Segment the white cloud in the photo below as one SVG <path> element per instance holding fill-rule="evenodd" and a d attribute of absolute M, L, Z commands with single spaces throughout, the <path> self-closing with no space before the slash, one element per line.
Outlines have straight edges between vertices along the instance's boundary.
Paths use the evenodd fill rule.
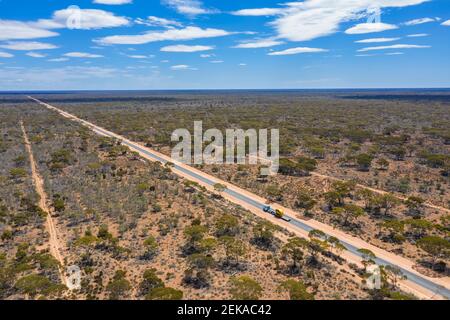
<path fill-rule="evenodd" d="M 33 52 L 30 52 L 26 53 L 26 55 L 34 58 L 45 58 L 47 55 L 39 53 Z"/>
<path fill-rule="evenodd" d="M 193 68 L 188 65 L 175 65 L 170 67 L 172 68 L 171 69 L 175 71 L 190 70 L 198 70 L 195 68 Z"/>
<path fill-rule="evenodd" d="M 127 57 L 134 59 L 148 59 L 149 57 L 150 56 L 142 55 L 127 55 Z"/>
<path fill-rule="evenodd" d="M 381 9 L 391 7 L 402 7 L 421 4 L 430 0 L 328 0 L 306 0 L 302 1 L 293 1 L 286 3 L 281 8 L 264 8 L 259 11 L 250 8 L 248 11 L 241 10 L 237 12 L 241 15 L 263 15 L 272 14 L 278 17 L 270 23 L 276 30 L 280 38 L 287 39 L 293 41 L 306 41 L 325 36 L 330 35 L 338 31 L 341 23 L 364 19 L 370 16 L 373 12 L 373 7 L 378 7 Z M 381 31 L 379 27 L 374 29 Z"/>
<path fill-rule="evenodd" d="M 214 10 L 206 9 L 203 6 L 202 2 L 198 0 L 163 0 L 163 3 L 173 8 L 179 13 L 192 16 L 203 14 L 206 14 L 215 12 Z"/>
<path fill-rule="evenodd" d="M 113 5 L 119 5 L 128 4 L 132 3 L 132 0 L 94 0 L 94 3 L 100 4 Z"/>
<path fill-rule="evenodd" d="M 441 19 L 439 18 L 432 18 L 426 17 L 428 18 L 421 18 L 408 21 L 404 23 L 404 25 L 409 26 L 418 25 L 422 24 L 427 23 L 438 21 Z"/>
<path fill-rule="evenodd" d="M 173 45 L 171 46 L 166 46 L 160 49 L 163 52 L 181 52 L 185 53 L 196 52 L 213 50 L 215 48 L 211 46 L 193 45 Z"/>
<path fill-rule="evenodd" d="M 103 57 L 102 55 L 86 53 L 82 52 L 72 52 L 64 54 L 65 57 L 80 58 L 99 58 Z"/>
<path fill-rule="evenodd" d="M 222 60 L 212 60 L 214 61 L 210 61 L 210 63 L 215 64 L 220 64 L 225 62 Z"/>
<path fill-rule="evenodd" d="M 398 27 L 394 25 L 390 24 L 382 23 L 360 23 L 362 24 L 358 24 L 355 26 L 350 28 L 345 31 L 346 34 L 361 34 L 374 33 L 397 29 Z"/>
<path fill-rule="evenodd" d="M 450 26 L 450 20 L 448 20 L 444 22 L 440 25 L 446 26 Z"/>
<path fill-rule="evenodd" d="M 62 62 L 70 60 L 67 58 L 53 58 L 55 59 L 50 59 L 47 61 L 52 62 Z"/>
<path fill-rule="evenodd" d="M 45 38 L 57 36 L 60 34 L 49 30 L 52 29 L 60 29 L 64 28 L 83 29 L 87 30 L 128 25 L 129 21 L 128 18 L 115 16 L 114 14 L 103 10 L 85 9 L 80 9 L 77 7 L 70 7 L 66 9 L 55 11 L 51 19 L 41 19 L 37 21 L 26 22 L 10 20 L 0 20 L 0 41 L 7 40 L 19 40 Z"/>
<path fill-rule="evenodd" d="M 258 40 L 241 43 L 233 47 L 236 48 L 242 48 L 249 49 L 260 48 L 264 48 L 271 47 L 279 45 L 284 44 L 284 42 L 276 40 L 270 39 L 262 39 Z"/>
<path fill-rule="evenodd" d="M 46 38 L 51 37 L 58 36 L 58 33 L 57 33 L 33 26 L 23 22 L 8 20 L 0 20 L 0 40 L 8 40 L 29 39 Z"/>
<path fill-rule="evenodd" d="M 244 67 L 248 65 L 245 63 L 240 63 L 239 66 Z"/>
<path fill-rule="evenodd" d="M 273 8 L 258 8 L 256 9 L 246 9 L 235 11 L 231 13 L 232 15 L 241 16 L 271 16 L 280 14 L 284 12 L 283 9 Z"/>
<path fill-rule="evenodd" d="M 11 54 L 10 53 L 2 52 L 0 50 L 0 58 L 11 58 L 15 56 Z"/>
<path fill-rule="evenodd" d="M 383 46 L 369 47 L 358 50 L 358 52 L 363 52 L 379 50 L 394 49 L 414 49 L 429 48 L 432 46 L 424 45 L 417 45 L 401 44 L 397 44 L 395 45 L 387 46 Z"/>
<path fill-rule="evenodd" d="M 209 58 L 213 56 L 212 54 L 201 54 L 200 57 L 203 58 Z"/>
<path fill-rule="evenodd" d="M 393 56 L 398 55 L 402 55 L 405 53 L 401 52 L 390 52 L 392 53 L 387 53 L 384 55 L 395 55 Z"/>
<path fill-rule="evenodd" d="M 135 23 L 143 25 L 151 26 L 156 27 L 183 27 L 183 25 L 175 20 L 171 20 L 154 16 L 148 16 L 146 20 L 139 18 L 135 20 Z"/>
<path fill-rule="evenodd" d="M 299 47 L 295 48 L 292 48 L 281 51 L 276 51 L 268 53 L 268 55 L 274 56 L 287 55 L 291 55 L 307 53 L 313 53 L 326 52 L 329 50 L 319 48 Z"/>
<path fill-rule="evenodd" d="M 13 50 L 21 50 L 25 51 L 34 50 L 45 50 L 54 49 L 58 48 L 58 47 L 52 44 L 39 42 L 29 42 L 23 41 L 21 42 L 9 42 L 5 44 L 0 45 L 0 48 L 8 49 Z"/>
<path fill-rule="evenodd" d="M 117 27 L 127 25 L 130 23 L 128 18 L 117 16 L 110 12 L 102 10 L 92 9 L 82 9 L 75 7 L 69 7 L 66 9 L 55 11 L 51 19 L 42 19 L 30 24 L 45 29 L 54 29 L 65 28 L 86 30 Z"/>
<path fill-rule="evenodd" d="M 419 37 L 425 37 L 430 35 L 425 33 L 424 33 L 421 33 L 417 34 L 411 34 L 406 36 L 412 38 Z"/>
<path fill-rule="evenodd" d="M 104 45 L 111 44 L 121 44 L 134 45 L 162 41 L 170 41 L 191 40 L 205 38 L 209 38 L 225 36 L 232 34 L 232 33 L 219 29 L 214 29 L 210 28 L 204 29 L 197 27 L 187 27 L 182 29 L 173 29 L 162 31 L 152 31 L 137 35 L 117 35 L 101 38 L 94 41 Z"/>
<path fill-rule="evenodd" d="M 357 43 L 376 43 L 389 42 L 396 41 L 402 38 L 372 38 L 370 39 L 366 39 L 355 41 Z"/>

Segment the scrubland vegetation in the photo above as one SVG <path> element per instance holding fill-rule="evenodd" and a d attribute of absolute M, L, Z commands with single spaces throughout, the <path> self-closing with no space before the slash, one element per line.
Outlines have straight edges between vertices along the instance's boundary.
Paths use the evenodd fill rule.
<path fill-rule="evenodd" d="M 60 278 L 58 270 L 58 261 L 51 256 L 47 246 L 48 234 L 45 229 L 45 219 L 46 213 L 37 204 L 39 199 L 33 187 L 28 156 L 26 152 L 23 138 L 18 119 L 27 109 L 23 106 L 2 104 L 0 110 L 1 125 L 0 130 L 0 263 L 0 299 L 19 299 L 24 297 L 35 298 L 42 296 L 57 298 L 63 293 L 65 287 L 60 284 Z"/>
<path fill-rule="evenodd" d="M 281 299 L 307 300 L 316 299 L 407 299 L 414 298 L 399 291 L 395 281 L 386 281 L 402 277 L 396 270 L 384 269 L 382 290 L 364 290 L 365 270 L 348 264 L 339 257 L 342 246 L 337 239 L 325 238 L 317 231 L 311 232 L 308 240 L 295 237 L 289 233 L 189 181 L 179 178 L 171 172 L 170 167 L 145 161 L 116 141 L 98 136 L 84 128 L 34 104 L 9 97 L 0 99 L 2 124 L 0 181 L 2 185 L 0 205 L 0 292 L 1 298 L 25 297 L 30 298 L 61 296 L 68 299 Z M 258 166 L 237 165 L 225 166 L 201 166 L 203 170 L 298 211 L 301 218 L 311 218 L 330 224 L 381 247 L 414 260 L 419 271 L 434 277 L 448 276 L 450 215 L 443 210 L 427 207 L 426 202 L 449 209 L 450 106 L 448 101 L 370 100 L 276 94 L 192 95 L 104 96 L 48 95 L 40 98 L 80 117 L 170 155 L 171 131 L 180 128 L 192 129 L 194 120 L 202 120 L 204 128 L 280 128 L 282 158 L 280 172 L 278 176 L 260 177 Z M 46 249 L 45 213 L 38 208 L 18 122 L 19 118 L 24 121 L 40 173 L 44 179 L 52 216 L 56 219 L 66 265 L 78 265 L 83 270 L 82 290 L 70 292 L 61 287 L 54 262 Z M 349 182 L 333 181 L 310 173 L 318 173 L 344 179 Z M 362 188 L 358 185 L 385 190 L 385 195 Z"/>

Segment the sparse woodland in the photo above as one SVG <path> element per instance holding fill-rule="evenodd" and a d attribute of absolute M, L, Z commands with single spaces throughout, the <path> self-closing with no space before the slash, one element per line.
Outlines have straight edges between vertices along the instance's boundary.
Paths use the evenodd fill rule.
<path fill-rule="evenodd" d="M 98 136 L 83 127 L 39 106 L 16 97 L 3 97 L 0 101 L 1 134 L 0 139 L 0 249 L 0 298 L 50 298 L 56 296 L 71 299 L 412 299 L 386 280 L 398 276 L 395 270 L 383 270 L 383 289 L 372 291 L 364 289 L 365 271 L 342 260 L 338 255 L 341 245 L 334 239 L 325 239 L 317 232 L 312 232 L 309 239 L 300 239 L 195 184 L 174 175 L 168 167 L 145 161 L 116 141 Z M 256 166 L 203 166 L 203 170 L 298 211 L 302 218 L 312 218 L 333 225 L 381 247 L 416 261 L 419 272 L 438 277 L 448 274 L 450 216 L 444 212 L 426 207 L 424 201 L 449 208 L 449 103 L 444 101 L 372 100 L 286 95 L 251 95 L 197 96 L 193 95 L 149 96 L 91 96 L 57 95 L 41 97 L 46 101 L 101 126 L 169 154 L 171 145 L 170 134 L 177 128 L 192 128 L 194 120 L 203 120 L 205 128 L 281 128 L 282 160 L 281 175 L 262 179 Z M 82 270 L 82 290 L 70 292 L 59 285 L 56 266 L 46 247 L 45 213 L 38 208 L 22 137 L 18 122 L 24 120 L 39 171 L 44 179 L 52 215 L 56 222 L 66 265 L 78 265 Z M 327 174 L 350 181 L 346 183 L 330 181 L 317 176 L 310 176 L 310 172 Z M 357 187 L 356 183 L 391 192 L 382 196 Z M 408 201 L 399 201 L 395 195 L 402 195 Z"/>
<path fill-rule="evenodd" d="M 39 296 L 54 297 L 60 297 L 64 289 L 60 282 L 58 270 L 58 261 L 51 256 L 47 248 L 48 234 L 45 228 L 45 219 L 46 213 L 37 204 L 39 199 L 33 186 L 29 161 L 25 148 L 23 137 L 18 121 L 27 111 L 27 107 L 23 105 L 1 104 L 0 113 L 1 124 L 0 131 L 0 231 L 0 299 L 38 298 Z"/>

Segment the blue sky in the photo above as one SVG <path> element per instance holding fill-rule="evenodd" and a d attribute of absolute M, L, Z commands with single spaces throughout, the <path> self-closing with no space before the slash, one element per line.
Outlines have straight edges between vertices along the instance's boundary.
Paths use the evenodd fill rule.
<path fill-rule="evenodd" d="M 114 0 L 58 1 L 0 0 L 0 91 L 4 90 L 191 89 L 335 88 L 450 87 L 450 2 L 446 0 L 305 0 L 301 1 L 257 0 L 234 1 L 216 0 Z"/>

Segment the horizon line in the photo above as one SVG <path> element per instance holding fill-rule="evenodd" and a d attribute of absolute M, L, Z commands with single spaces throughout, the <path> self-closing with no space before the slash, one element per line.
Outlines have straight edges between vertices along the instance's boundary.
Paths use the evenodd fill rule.
<path fill-rule="evenodd" d="M 9 93 L 50 92 L 133 92 L 170 91 L 240 91 L 323 91 L 330 90 L 328 91 L 345 90 L 391 90 L 441 90 L 450 90 L 450 87 L 359 87 L 331 87 L 329 88 L 224 88 L 202 89 L 35 89 L 13 90 L 0 90 L 0 94 Z"/>

